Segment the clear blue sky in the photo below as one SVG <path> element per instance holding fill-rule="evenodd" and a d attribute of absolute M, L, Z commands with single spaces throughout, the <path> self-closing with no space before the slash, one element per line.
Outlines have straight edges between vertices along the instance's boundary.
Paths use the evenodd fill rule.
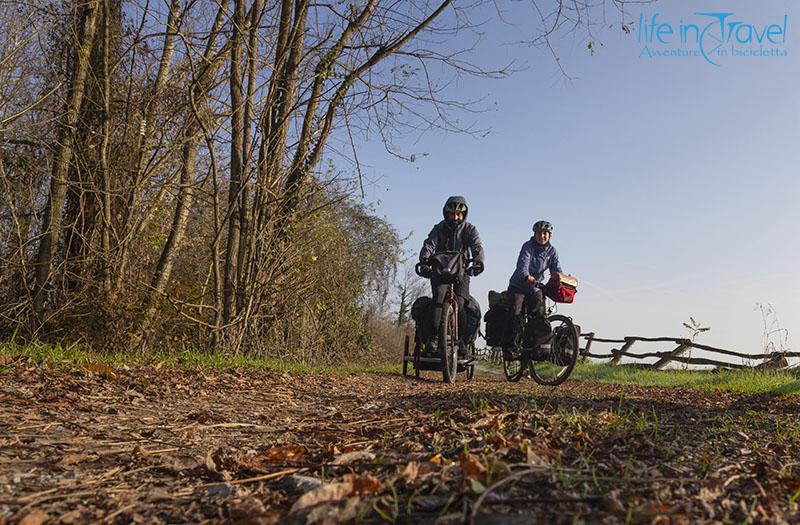
<path fill-rule="evenodd" d="M 559 308 L 579 322 L 583 329 L 607 337 L 630 335 L 683 337 L 688 334 L 681 324 L 691 316 L 712 328 L 699 342 L 754 353 L 760 349 L 762 326 L 755 302 L 772 303 L 793 347 L 800 336 L 800 244 L 796 230 L 800 222 L 798 167 L 800 163 L 800 98 L 800 6 L 795 2 L 682 2 L 632 4 L 624 18 L 607 6 L 607 26 L 593 28 L 595 54 L 588 52 L 586 33 L 555 35 L 556 50 L 571 80 L 565 79 L 545 48 L 499 45 L 536 34 L 537 25 L 529 4 L 512 3 L 514 25 L 499 21 L 491 10 L 486 12 L 485 36 L 473 58 L 482 64 L 501 65 L 514 58 L 527 69 L 503 80 L 463 78 L 454 87 L 462 97 L 483 98 L 490 112 L 462 117 L 492 131 L 483 138 L 434 131 L 397 140 L 394 145 L 405 154 L 416 154 L 416 163 L 398 160 L 376 143 L 364 144 L 358 155 L 370 180 L 368 199 L 380 202 L 379 210 L 403 233 L 413 232 L 407 247 L 416 254 L 431 226 L 441 218 L 441 206 L 449 194 L 464 194 L 471 205 L 468 220 L 479 228 L 487 254 L 486 273 L 472 281 L 472 292 L 485 306 L 488 289 L 505 289 L 521 244 L 529 238 L 533 221 L 546 218 L 555 224 L 554 242 L 565 270 L 580 279 L 576 303 Z M 735 19 L 757 26 L 787 21 L 786 57 L 728 57 L 717 68 L 699 57 L 640 58 L 635 28 L 626 35 L 619 25 L 659 11 L 661 22 L 702 21 L 693 12 L 730 11 Z"/>

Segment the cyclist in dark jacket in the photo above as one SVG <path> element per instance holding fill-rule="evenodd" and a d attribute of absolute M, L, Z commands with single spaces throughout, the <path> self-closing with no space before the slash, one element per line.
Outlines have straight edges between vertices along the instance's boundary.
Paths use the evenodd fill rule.
<path fill-rule="evenodd" d="M 533 227 L 534 236 L 523 244 L 517 262 L 515 270 L 510 279 L 507 295 L 513 310 L 514 317 L 512 326 L 509 334 L 509 345 L 518 334 L 521 324 L 521 314 L 524 301 L 528 298 L 529 311 L 543 328 L 547 323 L 541 323 L 545 316 L 545 303 L 541 287 L 543 280 L 544 273 L 547 269 L 551 274 L 562 272 L 557 251 L 550 241 L 553 229 L 552 223 L 541 220 L 535 223 Z"/>
<path fill-rule="evenodd" d="M 468 204 L 463 196 L 450 196 L 443 207 L 444 220 L 435 225 L 424 242 L 419 257 L 420 263 L 427 264 L 430 256 L 436 253 L 451 251 L 460 252 L 473 260 L 473 268 L 472 275 L 478 276 L 484 270 L 484 252 L 477 229 L 474 225 L 466 221 L 468 210 Z M 438 344 L 437 337 L 442 315 L 442 304 L 449 285 L 438 282 L 436 278 L 431 278 L 434 309 L 433 314 L 433 330 L 434 338 L 431 342 L 431 347 L 436 348 Z M 462 326 L 462 315 L 464 311 L 464 302 L 469 296 L 470 277 L 466 276 L 462 282 L 454 286 L 454 290 L 457 297 L 459 313 L 459 325 Z"/>

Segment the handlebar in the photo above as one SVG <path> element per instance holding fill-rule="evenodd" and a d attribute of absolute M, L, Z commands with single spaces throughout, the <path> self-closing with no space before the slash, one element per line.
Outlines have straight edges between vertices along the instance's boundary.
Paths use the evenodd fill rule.
<path fill-rule="evenodd" d="M 418 262 L 414 268 L 417 275 L 424 278 L 431 278 L 433 273 L 433 269 L 431 265 L 423 262 Z M 483 266 L 482 263 L 478 263 L 473 259 L 465 259 L 465 274 L 469 276 L 474 276 L 474 273 L 478 265 Z"/>

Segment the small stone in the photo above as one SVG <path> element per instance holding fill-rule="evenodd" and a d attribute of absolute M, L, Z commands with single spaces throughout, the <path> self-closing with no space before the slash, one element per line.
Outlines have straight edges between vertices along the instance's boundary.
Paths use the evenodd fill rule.
<path fill-rule="evenodd" d="M 209 496 L 217 496 L 226 499 L 236 494 L 236 486 L 224 483 L 222 484 L 215 485 L 208 487 L 206 491 Z"/>

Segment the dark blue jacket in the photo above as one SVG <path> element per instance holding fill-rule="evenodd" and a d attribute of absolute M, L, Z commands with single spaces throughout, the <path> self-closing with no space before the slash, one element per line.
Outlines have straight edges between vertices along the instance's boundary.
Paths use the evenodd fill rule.
<path fill-rule="evenodd" d="M 475 226 L 468 222 L 464 222 L 455 228 L 451 228 L 444 220 L 435 225 L 424 242 L 421 250 L 419 260 L 424 263 L 432 254 L 447 251 L 458 251 L 477 262 L 484 263 L 484 252 L 478 231 Z"/>
<path fill-rule="evenodd" d="M 542 281 L 545 270 L 552 272 L 562 272 L 557 252 L 554 246 L 549 243 L 545 245 L 540 245 L 532 238 L 523 244 L 518 257 L 516 268 L 509 281 L 510 286 L 528 293 L 532 293 L 535 285 L 526 281 L 529 275 L 534 276 L 538 282 Z"/>

